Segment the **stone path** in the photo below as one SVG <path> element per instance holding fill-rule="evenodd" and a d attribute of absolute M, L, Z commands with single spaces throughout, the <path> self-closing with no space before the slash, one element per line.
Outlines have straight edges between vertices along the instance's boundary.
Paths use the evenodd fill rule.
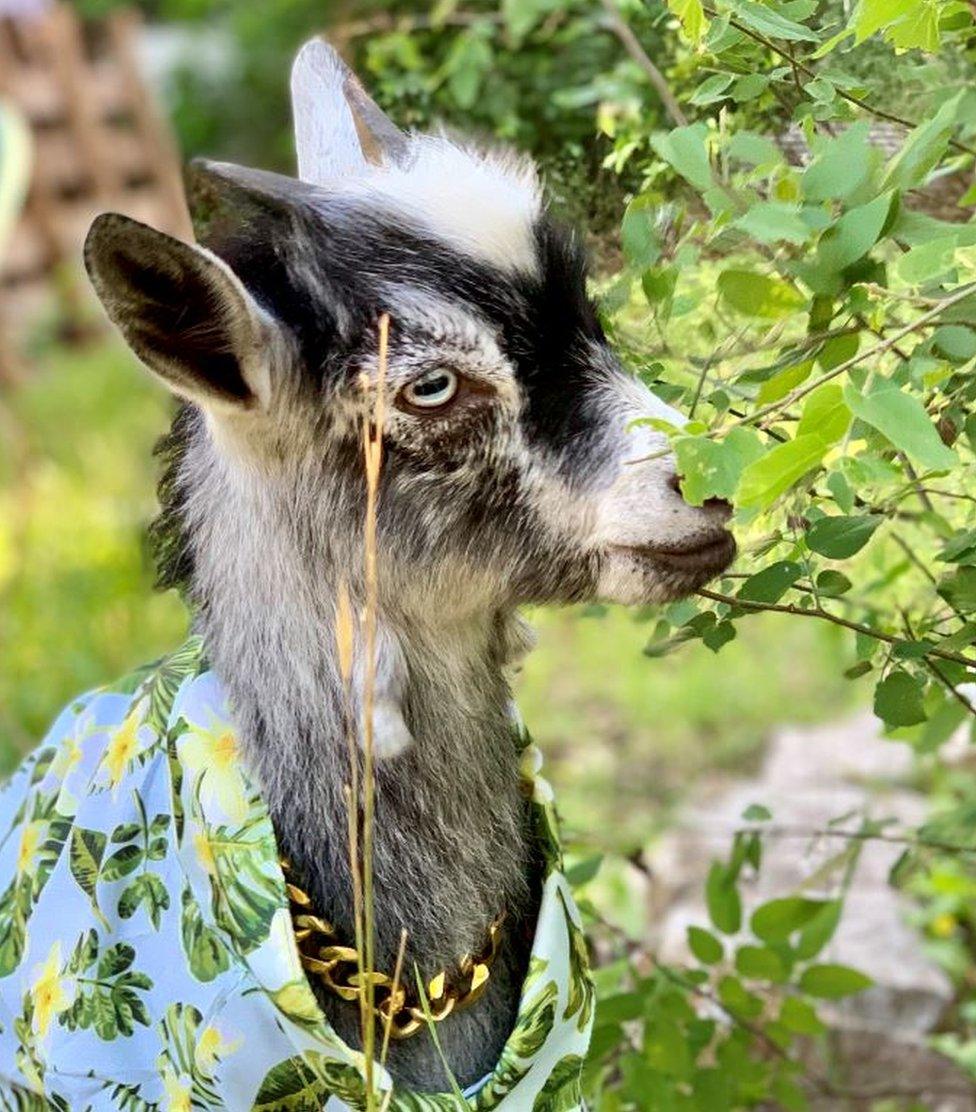
<path fill-rule="evenodd" d="M 686 809 L 664 839 L 648 855 L 652 884 L 652 921 L 658 925 L 653 944 L 664 962 L 687 962 L 686 926 L 708 923 L 702 893 L 710 861 L 727 856 L 733 832 L 744 825 L 742 814 L 751 803 L 761 803 L 774 813 L 770 826 L 783 833 L 765 838 L 763 865 L 758 882 L 744 884 L 745 911 L 769 898 L 792 894 L 807 878 L 816 877 L 820 887 L 804 887 L 805 895 L 832 895 L 839 868 L 830 864 L 846 843 L 834 838 L 811 838 L 804 832 L 822 830 L 838 817 L 851 814 L 845 829 L 856 829 L 862 816 L 897 819 L 899 826 L 916 826 L 925 816 L 925 798 L 910 788 L 912 757 L 907 745 L 882 739 L 877 721 L 868 714 L 825 727 L 781 730 L 773 739 L 758 777 L 718 788 Z M 872 976 L 874 987 L 832 1009 L 830 1060 L 819 1065 L 849 1090 L 875 1094 L 893 1088 L 933 1112 L 976 1112 L 976 1087 L 942 1056 L 929 1049 L 925 1038 L 937 1028 L 954 994 L 945 974 L 925 956 L 919 935 L 907 923 L 908 902 L 888 884 L 888 874 L 902 847 L 873 841 L 864 844 L 839 930 L 819 960 L 848 964 Z M 869 1110 L 876 1101 L 812 1097 L 812 1109 Z"/>

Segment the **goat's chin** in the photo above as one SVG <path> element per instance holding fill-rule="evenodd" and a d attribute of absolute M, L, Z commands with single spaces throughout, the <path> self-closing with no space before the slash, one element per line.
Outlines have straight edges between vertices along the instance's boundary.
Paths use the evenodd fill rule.
<path fill-rule="evenodd" d="M 601 601 L 625 604 L 657 604 L 671 602 L 692 594 L 724 571 L 735 557 L 736 547 L 731 534 L 723 530 L 704 543 L 684 547 L 642 546 L 608 546 L 603 555 L 596 593 Z"/>

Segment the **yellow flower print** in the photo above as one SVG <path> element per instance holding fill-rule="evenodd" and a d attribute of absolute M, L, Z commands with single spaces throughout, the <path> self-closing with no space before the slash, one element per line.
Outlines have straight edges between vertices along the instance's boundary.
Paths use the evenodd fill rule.
<path fill-rule="evenodd" d="M 164 1106 L 167 1112 L 191 1112 L 191 1083 L 189 1079 L 184 1080 L 176 1075 L 171 1066 L 167 1065 L 162 1074 L 162 1080 L 166 1096 Z"/>
<path fill-rule="evenodd" d="M 198 1070 L 207 1077 L 211 1076 L 217 1063 L 234 1053 L 242 1043 L 240 1039 L 232 1041 L 224 1038 L 217 1027 L 209 1025 L 200 1032 L 194 1054 L 195 1064 Z"/>
<path fill-rule="evenodd" d="M 216 876 L 217 872 L 216 863 L 210 841 L 206 832 L 201 830 L 194 833 L 193 838 L 194 849 L 199 863 L 204 870 L 211 876 Z"/>
<path fill-rule="evenodd" d="M 122 723 L 112 735 L 101 761 L 108 772 L 110 786 L 114 789 L 119 785 L 134 757 L 138 754 L 141 742 L 139 732 L 143 724 L 144 703 L 140 702 L 131 710 Z"/>
<path fill-rule="evenodd" d="M 32 874 L 34 870 L 36 852 L 46 835 L 47 822 L 33 821 L 25 824 L 22 831 L 17 860 L 17 875 Z"/>
<path fill-rule="evenodd" d="M 51 771 L 59 781 L 63 782 L 71 771 L 79 762 L 82 756 L 82 750 L 78 739 L 72 736 L 63 742 L 51 767 Z"/>
<path fill-rule="evenodd" d="M 231 726 L 214 718 L 209 729 L 198 726 L 191 727 L 190 733 L 182 740 L 181 753 L 185 766 L 197 774 L 202 804 L 206 811 L 215 804 L 231 822 L 244 823 L 248 814 L 248 800 L 239 764 L 237 739 Z"/>
<path fill-rule="evenodd" d="M 61 951 L 60 942 L 55 942 L 43 964 L 37 968 L 31 989 L 31 995 L 34 1009 L 33 1020 L 33 1028 L 41 1038 L 45 1036 L 54 1017 L 67 1009 L 71 1003 L 71 998 L 65 989 L 67 979 L 61 977 Z"/>

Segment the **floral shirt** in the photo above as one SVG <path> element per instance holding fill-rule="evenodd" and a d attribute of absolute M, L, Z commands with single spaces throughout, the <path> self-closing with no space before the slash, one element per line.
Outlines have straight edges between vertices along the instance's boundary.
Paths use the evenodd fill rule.
<path fill-rule="evenodd" d="M 0 796 L 0 1093 L 3 1107 L 71 1112 L 190 1110 L 339 1110 L 365 1107 L 363 1056 L 341 1041 L 326 1021 L 300 965 L 269 811 L 242 768 L 224 692 L 195 637 L 176 653 L 113 688 L 87 695 L 61 713 L 44 744 L 26 759 Z M 393 1112 L 433 1112 L 461 1107 L 480 1112 L 570 1112 L 581 1107 L 580 1074 L 592 1020 L 593 997 L 582 930 L 561 866 L 549 788 L 539 776 L 539 754 L 519 728 L 525 774 L 533 786 L 533 808 L 546 871 L 540 915 L 516 1022 L 495 1069 L 473 1095 L 415 1093 L 396 1086 L 386 1106 Z M 373 1072 L 380 1093 L 393 1084 L 379 1064 Z"/>

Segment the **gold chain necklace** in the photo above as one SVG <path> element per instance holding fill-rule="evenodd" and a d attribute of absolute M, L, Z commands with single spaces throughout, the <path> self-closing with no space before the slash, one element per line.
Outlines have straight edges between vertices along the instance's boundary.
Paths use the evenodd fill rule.
<path fill-rule="evenodd" d="M 404 1039 L 416 1033 L 430 1020 L 440 1022 L 454 1011 L 474 1003 L 485 991 L 499 946 L 505 914 L 503 910 L 489 926 L 486 943 L 478 954 L 464 954 L 453 970 L 441 969 L 426 985 L 427 1011 L 422 1008 L 418 993 L 410 991 L 388 974 L 375 970 L 371 977 L 374 988 L 374 1015 L 393 1038 Z M 338 933 L 330 922 L 315 913 L 310 896 L 295 883 L 290 862 L 282 860 L 293 928 L 302 964 L 328 991 L 347 1001 L 359 1000 L 364 981 L 356 948 L 340 944 Z"/>

